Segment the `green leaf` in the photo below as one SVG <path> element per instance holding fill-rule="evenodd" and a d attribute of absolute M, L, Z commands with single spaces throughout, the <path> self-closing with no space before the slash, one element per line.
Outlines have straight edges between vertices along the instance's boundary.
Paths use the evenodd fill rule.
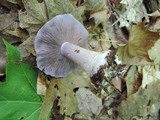
<path fill-rule="evenodd" d="M 39 110 L 41 106 L 42 102 L 41 97 L 36 94 L 36 87 L 37 71 L 32 67 L 30 63 L 25 63 L 24 61 L 20 61 L 20 55 L 19 51 L 4 40 L 4 43 L 6 47 L 7 51 L 7 59 L 6 76 L 6 82 L 2 84 L 0 84 L 0 120 L 19 120 L 23 118 L 23 119 L 28 120 L 35 120 L 37 119 L 39 114 Z"/>
<path fill-rule="evenodd" d="M 6 47 L 7 51 L 7 62 L 10 63 L 20 61 L 20 53 L 16 48 L 12 46 L 7 42 L 4 40 L 3 41 Z"/>

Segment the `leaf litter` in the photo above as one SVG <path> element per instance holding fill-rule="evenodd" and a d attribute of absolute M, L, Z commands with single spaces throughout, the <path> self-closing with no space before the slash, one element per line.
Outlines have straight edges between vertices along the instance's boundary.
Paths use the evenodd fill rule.
<path fill-rule="evenodd" d="M 8 0 L 0 4 L 4 9 L 0 15 L 1 20 L 0 25 L 0 38 L 6 38 L 12 44 L 18 43 L 18 48 L 21 53 L 21 58 L 32 57 L 35 62 L 35 55 L 33 42 L 36 34 L 43 24 L 55 16 L 61 14 L 70 13 L 82 23 L 83 23 L 88 30 L 90 34 L 88 41 L 89 48 L 96 51 L 101 51 L 109 49 L 115 51 L 118 57 L 122 61 L 122 65 L 115 64 L 114 62 L 110 64 L 109 69 L 105 71 L 105 75 L 104 79 L 98 88 L 92 83 L 86 74 L 79 68 L 75 70 L 72 74 L 65 78 L 58 79 L 52 78 L 48 80 L 48 76 L 42 76 L 38 78 L 37 87 L 37 93 L 46 94 L 40 113 L 40 119 L 46 117 L 57 118 L 60 116 L 64 119 L 96 119 L 94 120 L 108 119 L 112 120 L 117 119 L 144 119 L 148 120 L 153 119 L 158 119 L 160 109 L 158 85 L 160 80 L 159 73 L 159 40 L 160 36 L 159 31 L 159 8 L 160 4 L 159 1 L 150 1 L 150 6 L 145 2 L 148 0 L 137 0 L 133 1 L 127 0 L 98 0 L 60 0 L 62 1 L 54 0 L 35 0 L 31 1 L 27 0 Z M 2 55 L 1 63 L 5 60 L 5 46 L 1 47 L 0 55 Z M 82 100 L 86 97 L 77 97 L 78 94 L 84 96 L 88 94 L 96 97 L 90 98 L 89 96 L 88 100 Z M 91 104 L 87 101 L 97 101 L 96 105 Z M 38 119 L 38 114 L 36 111 L 35 119 Z M 84 90 L 81 93 L 77 90 Z M 52 111 L 50 115 L 48 111 Z M 15 110 L 11 110 L 10 113 L 14 111 Z M 98 103 L 100 107 L 97 107 Z M 82 103 L 85 104 L 83 107 Z M 31 73 L 27 71 L 28 74 Z M 32 95 L 27 96 L 31 97 Z"/>

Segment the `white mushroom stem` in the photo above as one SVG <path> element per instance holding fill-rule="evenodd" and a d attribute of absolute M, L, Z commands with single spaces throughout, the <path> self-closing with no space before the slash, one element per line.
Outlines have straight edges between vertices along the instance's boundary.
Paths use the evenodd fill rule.
<path fill-rule="evenodd" d="M 107 61 L 106 56 L 108 56 L 110 51 L 102 52 L 96 52 L 85 49 L 76 45 L 72 44 L 68 42 L 66 42 L 62 44 L 61 49 L 61 54 L 73 61 L 79 65 L 86 71 L 89 76 L 91 76 L 98 72 L 98 71 L 102 65 L 107 65 Z"/>

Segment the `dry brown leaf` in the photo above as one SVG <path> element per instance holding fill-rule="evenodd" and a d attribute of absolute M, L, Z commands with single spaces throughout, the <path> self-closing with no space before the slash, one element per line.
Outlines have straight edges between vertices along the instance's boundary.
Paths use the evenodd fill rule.
<path fill-rule="evenodd" d="M 90 87 L 90 81 L 88 77 L 89 76 L 84 75 L 84 72 L 79 68 L 78 68 L 73 72 L 75 73 L 72 73 L 66 77 L 64 78 L 52 78 L 52 79 L 50 83 L 49 87 L 46 93 L 46 94 L 42 107 L 40 115 L 40 118 L 43 118 L 47 116 L 49 111 L 50 111 L 53 104 L 53 101 L 57 100 L 57 98 L 58 98 L 60 109 L 60 113 L 62 114 L 66 113 L 65 114 L 70 116 L 74 113 L 77 112 L 77 102 L 75 97 L 74 88 L 85 87 Z"/>
<path fill-rule="evenodd" d="M 122 91 L 121 86 L 122 86 L 122 82 L 120 78 L 116 77 L 112 79 L 111 82 L 114 86 L 115 88 L 121 92 Z"/>
<path fill-rule="evenodd" d="M 8 34 L 9 34 L 18 38 L 20 38 L 20 41 L 23 42 L 24 41 L 29 37 L 27 32 L 19 27 L 20 26 L 13 26 L 13 28 L 12 29 L 8 29 L 3 32 L 3 33 Z"/>
<path fill-rule="evenodd" d="M 84 88 L 79 88 L 77 92 L 76 91 L 76 96 L 78 104 L 78 111 L 81 113 L 88 113 L 98 115 L 103 107 L 101 98 L 99 98 L 93 93 L 88 89 Z"/>
<path fill-rule="evenodd" d="M 106 10 L 102 10 L 104 11 L 97 12 L 90 15 L 90 18 L 94 18 L 95 20 L 95 29 L 99 24 L 103 24 L 102 25 L 105 30 L 106 26 L 106 15 L 107 11 Z"/>
<path fill-rule="evenodd" d="M 18 13 L 19 15 L 20 27 L 27 30 L 30 34 L 33 33 L 37 32 L 43 24 L 42 23 L 42 22 L 37 19 L 34 17 L 33 17 L 26 11 L 22 12 L 21 9 Z"/>
<path fill-rule="evenodd" d="M 134 84 L 136 84 L 138 76 L 137 67 L 133 65 L 134 66 L 131 66 L 125 78 L 127 89 L 127 96 L 129 96 L 134 93 Z"/>
<path fill-rule="evenodd" d="M 3 43 L 2 39 L 0 39 L 0 73 L 2 76 L 5 72 L 6 62 L 6 52 L 5 47 Z"/>
<path fill-rule="evenodd" d="M 148 30 L 145 28 L 143 23 L 137 25 L 135 25 L 131 28 L 130 33 L 129 40 L 127 44 L 127 45 L 119 47 L 118 50 L 117 54 L 121 61 L 125 64 L 136 65 L 140 65 L 151 64 L 148 55 L 148 51 L 160 37 L 159 33 L 157 32 L 152 32 Z"/>
<path fill-rule="evenodd" d="M 139 88 L 139 90 L 135 93 L 129 96 L 128 97 L 126 100 L 122 101 L 122 102 L 118 107 L 118 119 L 123 120 L 130 120 L 134 119 L 138 120 L 142 119 L 143 120 L 158 120 L 159 112 L 159 108 L 160 104 L 159 99 L 160 88 L 159 90 L 160 79 L 153 76 L 154 72 L 150 74 L 149 72 L 150 72 L 150 67 L 148 67 L 144 68 L 149 70 L 149 71 L 144 71 L 144 73 L 147 72 L 146 75 L 149 74 L 151 75 L 145 77 L 144 79 L 146 79 L 145 81 L 147 82 L 148 78 L 146 77 L 151 77 L 148 79 L 152 79 L 152 82 L 148 83 L 146 88 L 145 86 Z M 153 70 L 153 67 L 151 67 L 152 70 L 151 71 Z"/>
<path fill-rule="evenodd" d="M 154 32 L 160 32 L 160 11 L 158 10 L 156 11 L 155 12 L 151 14 L 151 20 L 148 24 L 148 25 L 145 26 L 151 31 Z"/>
<path fill-rule="evenodd" d="M 144 90 L 148 85 L 152 84 L 152 83 L 160 80 L 160 76 L 159 65 L 154 66 L 152 65 L 147 65 L 149 66 L 144 66 L 142 69 L 143 74 L 142 87 Z"/>
<path fill-rule="evenodd" d="M 48 114 L 52 107 L 54 101 L 57 100 L 58 100 L 58 105 L 56 106 L 60 106 L 60 114 L 62 114 L 63 116 L 63 114 L 71 116 L 71 115 L 77 111 L 77 105 L 73 90 L 73 87 L 71 87 L 71 82 L 70 82 L 65 79 L 62 78 L 58 79 L 52 79 L 49 86 L 49 89 L 48 89 L 43 103 L 40 114 L 39 119 L 42 120 L 46 118 Z"/>
<path fill-rule="evenodd" d="M 13 8 L 17 6 L 9 2 L 9 0 L 0 0 L 0 4 L 8 9 L 13 9 Z M 19 0 L 17 0 L 17 1 L 18 1 Z"/>
<path fill-rule="evenodd" d="M 18 48 L 20 50 L 21 53 L 21 57 L 26 57 L 29 56 L 32 53 L 34 55 L 34 51 L 33 50 L 34 49 L 34 46 L 33 43 L 34 43 L 35 36 L 34 35 L 32 35 L 25 41 L 23 43 L 18 46 Z M 32 52 L 33 52 L 33 53 Z"/>
<path fill-rule="evenodd" d="M 45 95 L 46 94 L 47 86 L 47 82 L 45 78 L 45 75 L 40 72 L 39 72 L 37 80 L 37 94 L 41 95 Z"/>
<path fill-rule="evenodd" d="M 1 22 L 0 27 L 0 31 L 2 31 L 8 27 L 12 24 L 13 24 L 15 19 L 16 19 L 17 15 L 16 13 L 12 12 L 8 13 L 2 14 L 0 16 L 0 24 Z M 3 23 L 3 24 L 2 25 L 2 23 Z"/>
<path fill-rule="evenodd" d="M 160 39 L 158 40 L 157 40 L 152 48 L 148 50 L 148 54 L 150 59 L 156 64 L 160 64 L 160 59 L 159 54 L 160 56 L 160 50 L 159 52 L 160 48 Z"/>

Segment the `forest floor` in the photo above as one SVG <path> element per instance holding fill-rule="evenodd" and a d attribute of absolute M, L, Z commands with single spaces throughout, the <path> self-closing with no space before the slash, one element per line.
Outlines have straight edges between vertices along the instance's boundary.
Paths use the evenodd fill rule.
<path fill-rule="evenodd" d="M 49 119 L 58 120 L 160 120 L 160 64 L 160 0 L 60 0 L 62 1 L 54 0 L 0 0 L 0 120 L 45 120 Z M 72 14 L 76 19 L 82 23 L 89 33 L 89 35 L 87 43 L 90 50 L 100 52 L 108 50 L 113 51 L 109 58 L 107 58 L 107 68 L 100 72 L 102 78 L 95 78 L 92 76 L 88 76 L 86 72 L 80 67 L 76 67 L 73 72 L 66 77 L 62 78 L 51 77 L 38 69 L 36 63 L 36 54 L 34 46 L 34 41 L 38 31 L 47 21 L 60 14 Z M 113 61 L 118 58 L 119 62 Z"/>

